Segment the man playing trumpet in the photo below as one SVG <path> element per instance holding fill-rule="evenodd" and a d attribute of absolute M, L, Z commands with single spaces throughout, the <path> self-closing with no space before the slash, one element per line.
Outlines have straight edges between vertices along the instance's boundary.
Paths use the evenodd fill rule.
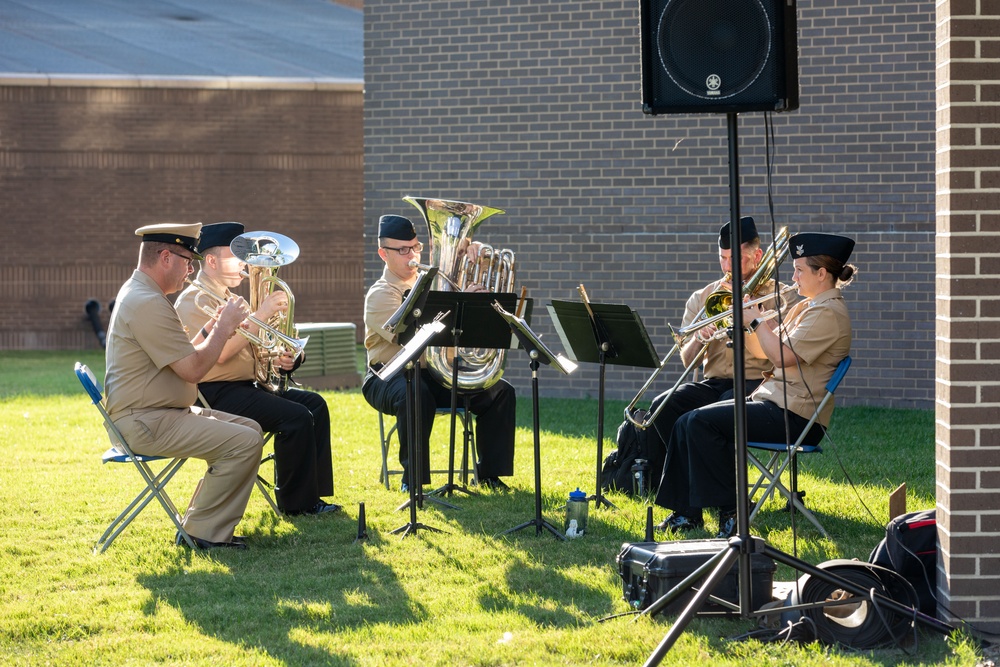
<path fill-rule="evenodd" d="M 323 514 L 339 510 L 341 506 L 323 501 L 322 496 L 333 496 L 333 482 L 329 411 L 325 400 L 317 393 L 290 388 L 279 395 L 261 387 L 255 381 L 255 356 L 249 339 L 244 336 L 235 336 L 228 340 L 215 365 L 200 382 L 199 389 L 213 408 L 254 419 L 265 431 L 274 432 L 275 472 L 275 492 L 277 505 L 285 514 Z M 203 259 L 196 281 L 213 294 L 228 296 L 243 281 L 245 264 L 230 250 L 230 243 L 245 230 L 239 222 L 223 222 L 203 226 L 200 245 Z M 177 299 L 174 307 L 188 331 L 195 331 L 194 344 L 211 331 L 216 321 L 200 306 L 207 294 L 192 284 Z M 276 290 L 262 300 L 253 316 L 259 321 L 268 322 L 276 313 L 288 310 L 288 296 L 284 291 Z M 290 373 L 301 363 L 301 356 L 283 348 L 273 363 Z"/>
<path fill-rule="evenodd" d="M 652 425 L 656 437 L 652 438 L 654 456 L 650 463 L 655 479 L 660 480 L 666 455 L 666 446 L 675 422 L 687 412 L 716 402 L 734 397 L 734 357 L 732 349 L 727 345 L 728 338 L 719 336 L 716 324 L 709 324 L 699 329 L 684 342 L 680 352 L 685 367 L 689 366 L 704 349 L 702 365 L 702 380 L 683 383 L 674 391 L 659 395 L 652 402 L 650 411 L 654 412 L 666 401 Z M 687 301 L 681 328 L 689 327 L 703 314 L 707 297 L 720 289 L 731 290 L 732 257 L 730 225 L 728 221 L 719 231 L 718 252 L 720 266 L 725 276 L 694 292 Z M 763 256 L 759 235 L 752 217 L 742 217 L 741 222 L 741 275 L 745 280 L 757 270 Z M 772 366 L 752 336 L 747 338 L 745 361 L 745 395 L 749 395 L 763 381 L 763 373 Z M 685 530 L 686 526 L 672 525 L 666 521 L 659 525 L 658 529 Z"/>
<path fill-rule="evenodd" d="M 233 530 L 242 517 L 255 481 L 263 444 L 260 426 L 250 419 L 223 412 L 192 407 L 197 397 L 197 384 L 215 364 L 225 344 L 246 317 L 247 305 L 241 297 L 233 297 L 219 307 L 218 319 L 211 331 L 192 345 L 166 295 L 181 291 L 195 259 L 201 259 L 197 246 L 201 223 L 185 224 L 166 223 L 143 226 L 134 232 L 142 238 L 137 268 L 118 293 L 108 331 L 106 353 L 106 407 L 110 417 L 136 453 L 153 456 L 201 458 L 209 467 L 194 493 L 182 523 L 198 548 L 248 548 Z"/>

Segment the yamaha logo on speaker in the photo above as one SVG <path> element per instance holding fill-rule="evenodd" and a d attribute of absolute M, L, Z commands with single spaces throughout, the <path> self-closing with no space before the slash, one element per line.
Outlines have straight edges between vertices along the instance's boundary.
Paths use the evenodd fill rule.
<path fill-rule="evenodd" d="M 754 111 L 788 111 L 798 107 L 796 16 L 795 0 L 640 0 L 640 28 L 642 64 L 642 110 L 648 114 L 673 113 L 720 113 Z"/>
<path fill-rule="evenodd" d="M 716 74 L 711 74 L 706 81 L 707 95 L 718 95 L 722 84 L 721 78 Z"/>

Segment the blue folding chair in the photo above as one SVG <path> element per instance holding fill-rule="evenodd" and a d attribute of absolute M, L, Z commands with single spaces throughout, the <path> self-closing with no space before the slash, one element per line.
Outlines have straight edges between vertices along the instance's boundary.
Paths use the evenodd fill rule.
<path fill-rule="evenodd" d="M 112 442 L 112 447 L 102 455 L 102 463 L 132 463 L 144 481 L 145 487 L 110 524 L 95 545 L 93 551 L 103 553 L 114 541 L 155 497 L 175 526 L 180 537 L 193 549 L 197 548 L 181 523 L 182 517 L 166 491 L 167 484 L 185 463 L 186 458 L 141 455 L 134 452 L 110 418 L 103 403 L 102 389 L 92 371 L 86 365 L 76 362 L 74 371 L 93 403 L 100 413 Z M 160 461 L 166 463 L 157 473 L 149 464 Z"/>
<path fill-rule="evenodd" d="M 747 460 L 759 470 L 760 476 L 749 492 L 749 496 L 752 507 L 749 518 L 750 523 L 761 508 L 776 490 L 787 499 L 788 504 L 814 524 L 824 537 L 830 537 L 813 513 L 802 502 L 803 493 L 798 490 L 798 474 L 797 457 L 801 454 L 822 453 L 820 445 L 803 445 L 802 442 L 818 418 L 824 408 L 833 397 L 851 364 L 851 357 L 847 356 L 839 364 L 826 386 L 826 392 L 814 411 L 806 427 L 793 445 L 781 443 L 748 442 Z M 765 451 L 771 453 L 766 464 L 754 454 L 753 450 Z M 785 487 L 780 478 L 787 468 L 789 472 L 789 487 Z M 754 500 L 758 492 L 762 492 L 758 499 Z"/>

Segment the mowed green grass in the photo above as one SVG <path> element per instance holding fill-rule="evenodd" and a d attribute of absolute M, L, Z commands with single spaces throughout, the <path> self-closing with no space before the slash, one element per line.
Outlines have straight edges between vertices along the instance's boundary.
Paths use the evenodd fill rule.
<path fill-rule="evenodd" d="M 358 391 L 323 392 L 332 412 L 336 497 L 346 510 L 338 516 L 279 518 L 255 491 L 238 531 L 249 539 L 250 551 L 197 554 L 173 545 L 172 527 L 160 508 L 152 504 L 102 556 L 91 552 L 96 538 L 140 488 L 134 469 L 99 463 L 108 438 L 72 372 L 73 361 L 85 361 L 103 378 L 103 354 L 92 352 L 0 352 L 0 523 L 0 656 L 9 665 L 636 665 L 644 662 L 669 629 L 671 618 L 632 618 L 615 561 L 623 543 L 643 540 L 646 503 L 613 493 L 615 509 L 591 510 L 588 534 L 566 543 L 531 528 L 505 536 L 503 532 L 534 517 L 532 436 L 529 387 L 519 387 L 516 472 L 511 492 L 451 497 L 458 511 L 427 504 L 417 515 L 419 522 L 442 532 L 421 529 L 405 538 L 391 532 L 410 521 L 395 477 L 390 492 L 379 483 L 378 420 Z M 934 506 L 933 414 L 929 412 L 845 407 L 837 411 L 825 454 L 803 458 L 801 484 L 831 537 L 826 539 L 800 517 L 793 533 L 789 516 L 776 501 L 757 518 L 752 530 L 771 545 L 813 564 L 836 558 L 865 558 L 884 533 L 888 493 L 905 480 L 910 509 Z M 818 645 L 772 644 L 734 639 L 756 628 L 755 620 L 694 618 L 662 665 L 975 665 L 977 658 L 972 641 L 921 633 L 916 646 L 862 652 Z M 597 403 L 593 400 L 540 400 L 543 514 L 561 528 L 563 501 L 575 487 L 594 493 Z M 182 508 L 204 470 L 203 462 L 190 460 L 169 487 Z M 445 460 L 447 427 L 439 420 L 432 449 L 436 467 Z M 622 404 L 607 405 L 607 434 L 620 421 Z M 360 503 L 365 507 L 368 540 L 357 541 Z M 799 574 L 781 566 L 775 580 L 790 581 Z"/>

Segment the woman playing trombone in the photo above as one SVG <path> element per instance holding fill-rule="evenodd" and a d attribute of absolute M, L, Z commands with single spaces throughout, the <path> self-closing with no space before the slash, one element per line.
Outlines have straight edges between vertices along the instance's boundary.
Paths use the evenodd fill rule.
<path fill-rule="evenodd" d="M 789 242 L 794 268 L 793 276 L 802 300 L 792 306 L 781 322 L 754 309 L 744 311 L 747 333 L 756 335 L 758 344 L 774 367 L 746 402 L 747 441 L 792 442 L 802 433 L 822 397 L 823 389 L 841 360 L 849 354 L 851 342 L 851 323 L 840 288 L 851 282 L 857 268 L 847 263 L 854 246 L 853 239 L 829 234 L 805 233 L 792 236 Z M 733 399 L 690 411 L 677 421 L 671 433 L 656 504 L 674 511 L 657 527 L 662 530 L 687 531 L 704 527 L 702 508 L 719 508 L 719 537 L 728 537 L 735 531 L 737 494 L 747 490 L 735 488 L 735 475 Z M 830 402 L 805 438 L 804 444 L 817 444 L 824 434 L 834 407 Z"/>

